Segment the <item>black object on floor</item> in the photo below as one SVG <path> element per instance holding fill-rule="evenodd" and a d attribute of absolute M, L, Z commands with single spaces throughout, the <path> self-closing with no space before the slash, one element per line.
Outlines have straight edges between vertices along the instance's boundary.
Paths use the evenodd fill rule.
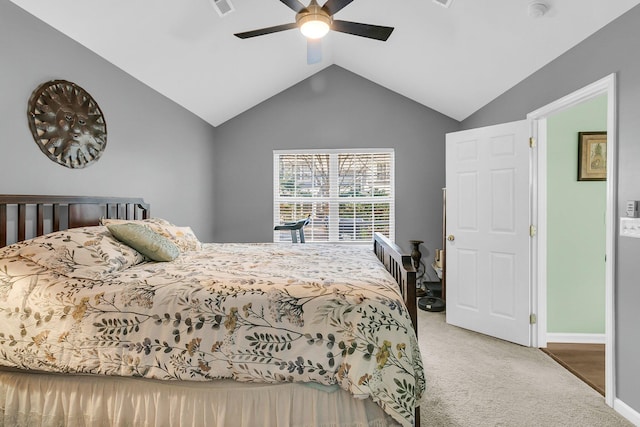
<path fill-rule="evenodd" d="M 445 301 L 441 298 L 430 296 L 419 298 L 418 303 L 418 307 L 423 310 L 431 312 L 440 312 L 445 310 L 446 306 Z"/>

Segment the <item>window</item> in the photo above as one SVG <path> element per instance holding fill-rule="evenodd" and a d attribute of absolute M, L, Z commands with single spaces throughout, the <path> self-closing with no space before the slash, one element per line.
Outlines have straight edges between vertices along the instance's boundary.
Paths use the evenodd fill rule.
<path fill-rule="evenodd" d="M 365 150 L 274 150 L 274 225 L 296 221 L 310 216 L 312 222 L 304 228 L 306 242 L 372 242 L 374 232 L 379 232 L 394 240 L 394 151 L 389 149 Z M 291 240 L 290 232 L 274 231 L 274 242 Z"/>

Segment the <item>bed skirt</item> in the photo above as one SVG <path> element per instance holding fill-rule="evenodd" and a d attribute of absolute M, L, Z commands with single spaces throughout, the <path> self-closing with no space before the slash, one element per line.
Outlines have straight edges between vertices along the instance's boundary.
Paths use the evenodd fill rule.
<path fill-rule="evenodd" d="M 93 427 L 112 426 L 152 427 L 163 426 L 252 427 L 256 426 L 381 427 L 398 425 L 381 408 L 369 399 L 355 399 L 347 391 L 300 384 L 248 384 L 227 380 L 211 382 L 186 382 L 153 380 L 138 378 L 82 376 L 13 371 L 2 368 L 0 372 L 0 426 L 89 426 Z"/>

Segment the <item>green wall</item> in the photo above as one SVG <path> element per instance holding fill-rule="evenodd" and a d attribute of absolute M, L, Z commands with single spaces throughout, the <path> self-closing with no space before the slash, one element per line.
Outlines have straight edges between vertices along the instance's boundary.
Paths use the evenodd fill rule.
<path fill-rule="evenodd" d="M 606 181 L 577 181 L 578 132 L 606 130 L 607 96 L 603 95 L 548 118 L 548 171 L 547 180 L 548 223 L 547 298 L 548 322 L 547 333 L 568 333 L 603 334 L 605 330 L 605 234 Z"/>

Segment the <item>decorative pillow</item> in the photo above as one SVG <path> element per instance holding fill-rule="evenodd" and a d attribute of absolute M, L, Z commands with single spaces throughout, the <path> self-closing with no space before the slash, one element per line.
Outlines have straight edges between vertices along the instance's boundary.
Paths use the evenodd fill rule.
<path fill-rule="evenodd" d="M 17 254 L 57 273 L 68 277 L 90 279 L 99 279 L 108 274 L 123 270 L 129 267 L 145 261 L 145 259 L 140 253 L 115 239 L 105 226 L 91 226 L 60 231 L 37 237 L 20 243 Z"/>
<path fill-rule="evenodd" d="M 159 230 L 158 232 L 171 240 L 183 251 L 196 251 L 202 249 L 202 244 L 196 236 L 192 229 L 188 226 L 166 226 Z"/>
<path fill-rule="evenodd" d="M 106 226 L 109 230 L 117 239 L 133 248 L 154 261 L 173 261 L 180 253 L 179 248 L 168 239 L 157 233 L 145 226 L 133 223 L 125 223 L 121 224 L 114 224 Z"/>
<path fill-rule="evenodd" d="M 100 221 L 101 225 L 107 226 L 111 224 L 135 223 L 139 223 L 148 226 L 163 227 L 175 225 L 166 220 L 161 218 L 150 218 L 138 220 L 105 218 L 101 218 Z"/>
<path fill-rule="evenodd" d="M 159 218 L 153 218 L 141 220 L 105 219 L 104 217 L 101 221 L 102 225 L 120 224 L 127 223 L 131 223 L 143 225 L 172 241 L 182 251 L 202 250 L 202 244 L 196 236 L 191 228 L 187 226 L 181 227 L 173 224 L 166 220 Z"/>

